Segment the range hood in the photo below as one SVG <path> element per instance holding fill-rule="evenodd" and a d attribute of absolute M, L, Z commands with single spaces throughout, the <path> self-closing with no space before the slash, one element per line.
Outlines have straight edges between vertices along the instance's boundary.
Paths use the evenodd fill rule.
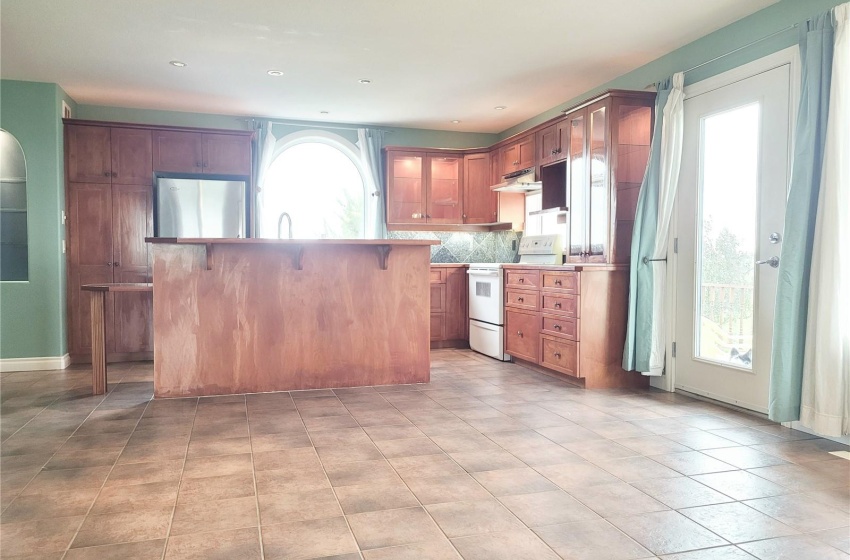
<path fill-rule="evenodd" d="M 542 182 L 536 180 L 535 171 L 533 167 L 504 175 L 504 181 L 496 185 L 491 186 L 491 191 L 500 192 L 527 193 L 538 191 L 542 189 Z"/>

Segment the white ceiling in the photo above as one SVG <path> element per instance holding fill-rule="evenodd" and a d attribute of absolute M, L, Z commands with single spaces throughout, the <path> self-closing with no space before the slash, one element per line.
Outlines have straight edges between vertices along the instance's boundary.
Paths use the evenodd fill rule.
<path fill-rule="evenodd" d="M 0 22 L 0 73 L 3 78 L 58 83 L 77 103 L 128 107 L 483 132 L 500 132 L 766 6 L 778 0 L 174 0 L 3 0 Z M 169 66 L 171 59 L 187 62 L 186 69 Z M 285 72 L 281 78 L 266 75 L 271 68 Z M 360 78 L 372 79 L 370 86 L 357 83 Z"/>

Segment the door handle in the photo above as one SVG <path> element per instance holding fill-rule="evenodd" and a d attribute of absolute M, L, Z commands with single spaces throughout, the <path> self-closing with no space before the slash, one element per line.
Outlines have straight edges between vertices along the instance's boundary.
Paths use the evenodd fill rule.
<path fill-rule="evenodd" d="M 780 260 L 778 256 L 774 256 L 768 259 L 756 261 L 757 265 L 767 264 L 773 268 L 778 268 Z"/>

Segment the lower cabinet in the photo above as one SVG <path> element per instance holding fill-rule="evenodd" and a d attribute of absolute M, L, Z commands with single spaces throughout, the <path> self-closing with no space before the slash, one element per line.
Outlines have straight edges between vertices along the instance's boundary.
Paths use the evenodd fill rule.
<path fill-rule="evenodd" d="M 524 267 L 517 265 L 506 267 L 505 310 L 505 352 L 518 359 L 573 378 L 576 383 L 587 388 L 637 387 L 648 385 L 648 379 L 640 374 L 623 370 L 621 364 L 625 337 L 629 271 L 627 266 Z"/>
<path fill-rule="evenodd" d="M 461 348 L 468 347 L 468 302 L 466 265 L 432 265 L 430 276 L 430 322 L 431 348 Z"/>

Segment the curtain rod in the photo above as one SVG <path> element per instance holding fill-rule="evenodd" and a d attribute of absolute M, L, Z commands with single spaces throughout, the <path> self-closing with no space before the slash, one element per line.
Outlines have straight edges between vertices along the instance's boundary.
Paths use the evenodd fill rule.
<path fill-rule="evenodd" d="M 349 125 L 328 125 L 309 123 L 311 124 L 298 124 L 293 122 L 283 121 L 279 121 L 271 119 L 257 119 L 251 118 L 249 119 L 239 119 L 249 123 L 268 122 L 271 124 L 277 124 L 287 126 L 291 126 L 309 128 L 329 129 L 338 130 L 356 130 L 360 128 L 372 128 L 367 126 Z M 375 130 L 380 130 L 390 135 L 394 131 L 390 130 L 378 128 Z"/>
<path fill-rule="evenodd" d="M 799 24 L 794 24 L 769 34 L 744 45 L 726 53 L 696 65 L 681 72 L 687 73 L 726 57 L 764 41 L 791 30 L 797 28 Z M 656 83 L 651 83 L 646 86 L 646 88 L 655 87 Z"/>

